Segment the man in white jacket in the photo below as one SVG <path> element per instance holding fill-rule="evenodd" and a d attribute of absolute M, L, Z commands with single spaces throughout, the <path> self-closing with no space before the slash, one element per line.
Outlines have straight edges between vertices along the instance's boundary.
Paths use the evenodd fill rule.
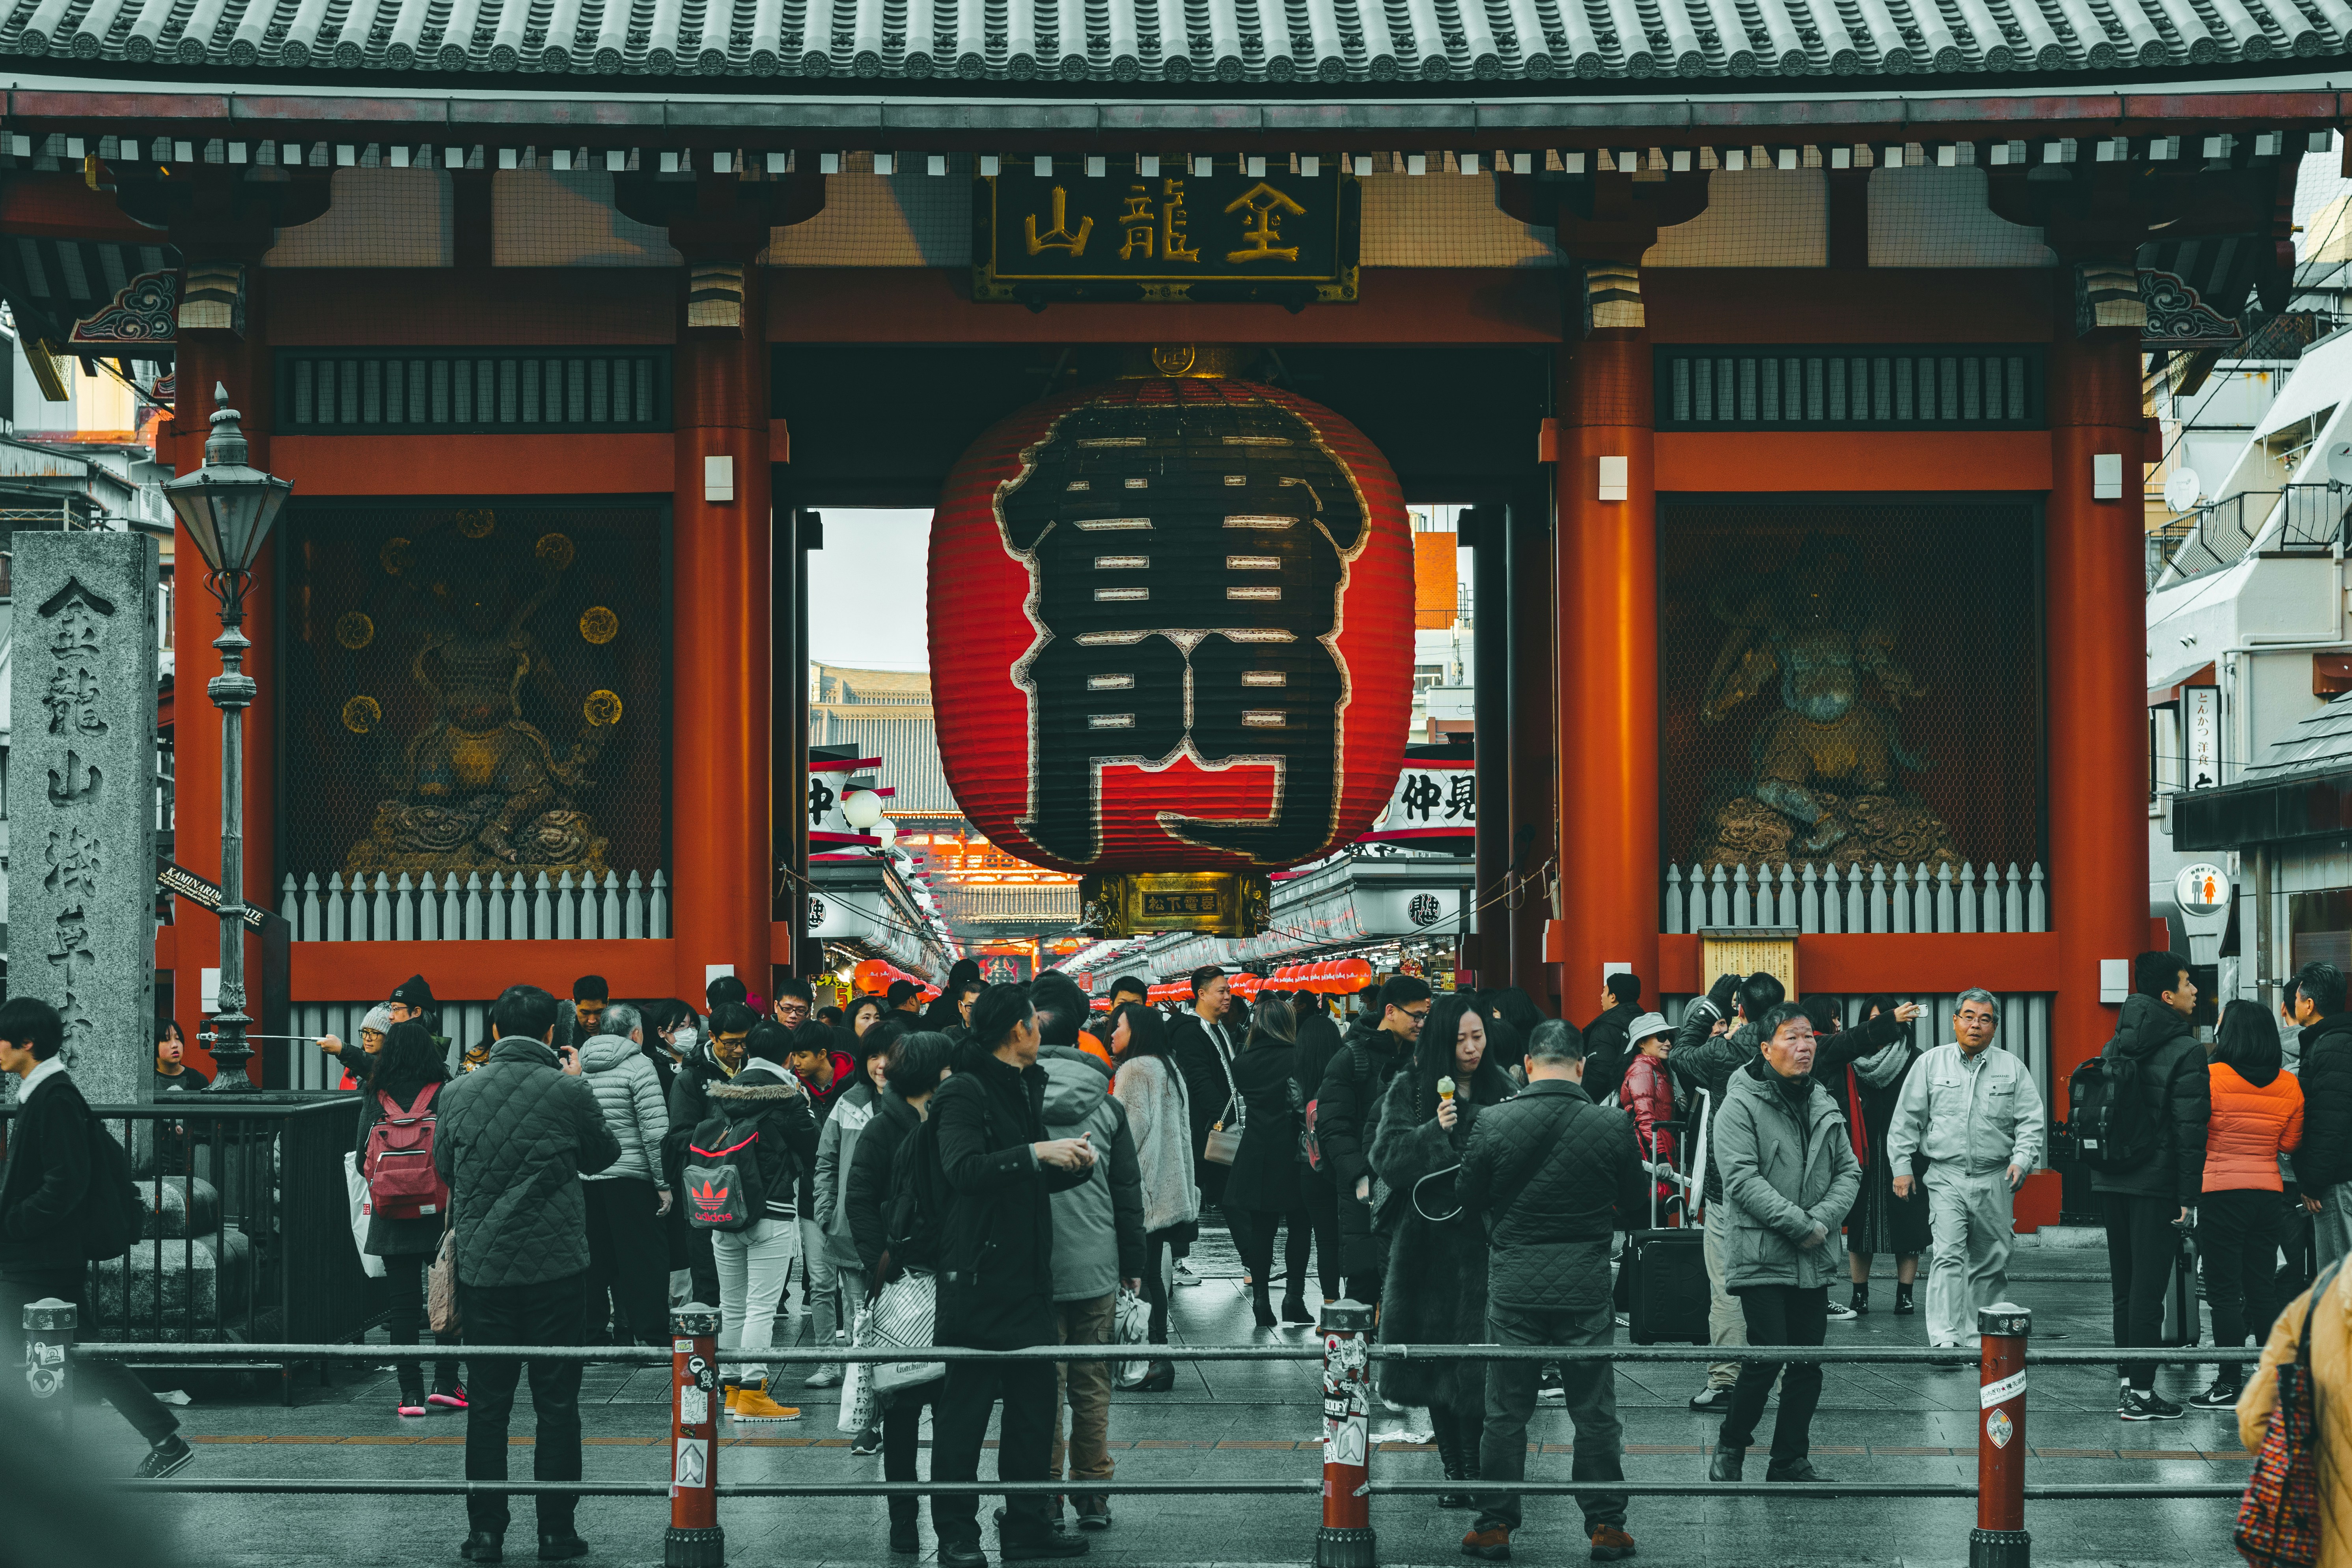
<path fill-rule="evenodd" d="M 1960 994 L 1953 1020 L 1954 1041 L 1924 1055 L 1906 1079 L 1890 1125 L 1887 1144 L 1895 1195 L 1907 1199 L 1915 1189 L 1915 1156 L 1925 1156 L 1931 1232 L 1926 1313 L 1931 1347 L 1976 1346 L 1975 1310 L 2002 1300 L 2013 1236 L 2012 1195 L 2039 1162 L 2043 1149 L 2045 1116 L 2042 1098 L 2025 1062 L 2010 1051 L 1990 1049 L 2000 1021 L 2000 1002 L 1983 988 Z"/>

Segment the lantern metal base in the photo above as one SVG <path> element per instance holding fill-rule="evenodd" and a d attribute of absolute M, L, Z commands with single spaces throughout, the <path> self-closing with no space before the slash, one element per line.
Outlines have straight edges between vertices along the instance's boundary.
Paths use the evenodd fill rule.
<path fill-rule="evenodd" d="M 1271 878 L 1264 872 L 1121 872 L 1083 878 L 1079 895 L 1087 923 L 1105 937 L 1117 938 L 1150 933 L 1185 931 L 1240 939 L 1263 934 L 1269 921 Z"/>

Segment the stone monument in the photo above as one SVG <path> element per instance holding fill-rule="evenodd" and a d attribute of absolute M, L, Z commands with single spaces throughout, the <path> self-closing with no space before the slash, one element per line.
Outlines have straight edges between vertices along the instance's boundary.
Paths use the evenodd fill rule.
<path fill-rule="evenodd" d="M 58 1006 L 66 1022 L 65 1060 L 86 1097 L 94 1104 L 145 1103 L 152 1100 L 159 547 L 154 540 L 137 533 L 17 531 L 13 537 L 14 641 L 9 694 L 14 720 L 7 801 L 12 832 L 10 990 Z"/>

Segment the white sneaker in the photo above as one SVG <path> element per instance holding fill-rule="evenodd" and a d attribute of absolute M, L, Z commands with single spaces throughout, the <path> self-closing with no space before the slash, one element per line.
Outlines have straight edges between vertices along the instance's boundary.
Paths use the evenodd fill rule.
<path fill-rule="evenodd" d="M 1827 1318 L 1833 1321 L 1850 1321 L 1857 1320 L 1860 1315 L 1852 1306 L 1831 1301 L 1827 1307 Z"/>
<path fill-rule="evenodd" d="M 1173 1266 L 1174 1282 L 1179 1287 L 1199 1287 L 1203 1281 L 1190 1268 L 1187 1260 L 1178 1259 Z"/>

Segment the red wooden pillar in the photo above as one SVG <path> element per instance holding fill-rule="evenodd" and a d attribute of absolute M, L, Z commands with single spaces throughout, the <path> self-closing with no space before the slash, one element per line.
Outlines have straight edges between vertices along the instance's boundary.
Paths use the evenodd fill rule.
<path fill-rule="evenodd" d="M 672 237 L 689 259 L 674 380 L 675 484 L 673 532 L 672 873 L 677 994 L 698 999 L 709 964 L 730 964 L 756 994 L 768 990 L 772 902 L 772 548 L 768 346 L 764 339 L 764 278 L 751 251 L 716 243 L 688 250 L 685 225 L 673 225 Z"/>
<path fill-rule="evenodd" d="M 221 718 L 205 695 L 206 684 L 223 667 L 213 643 L 222 629 L 202 556 L 184 527 L 175 526 L 172 561 L 174 723 L 174 863 L 216 884 L 220 876 Z M 218 384 L 241 414 L 252 466 L 268 470 L 274 409 L 273 363 L 265 331 L 267 269 L 249 262 L 243 268 L 243 331 L 182 328 L 175 345 L 172 462 L 176 475 L 201 468 Z M 258 688 L 244 723 L 245 897 L 254 907 L 278 909 L 275 822 L 278 621 L 276 576 L 282 531 L 268 541 L 255 565 L 243 630 L 251 642 L 243 665 Z M 173 1016 L 189 1044 L 188 1061 L 213 1076 L 215 1063 L 197 1037 L 207 1021 L 202 1007 L 202 971 L 218 965 L 218 928 L 213 917 L 184 900 L 178 903 Z M 247 934 L 247 1011 L 256 1035 L 273 1026 L 264 1022 L 261 943 Z M 286 1042 L 259 1039 L 247 1071 L 255 1084 L 264 1083 L 266 1058 L 287 1048 Z"/>
<path fill-rule="evenodd" d="M 2144 707 L 2146 632 L 2142 482 L 2146 426 L 2141 402 L 2138 331 L 2112 326 L 2077 336 L 2067 271 L 2059 273 L 2059 321 L 2048 360 L 2048 399 L 2053 478 L 2045 514 L 2045 588 L 2051 921 L 2062 957 L 2060 985 L 2053 1008 L 2053 1096 L 2061 1115 L 2072 1067 L 2098 1052 L 2114 1029 L 2116 1009 L 2099 1003 L 2099 960 L 2130 958 L 2148 944 L 2148 843 L 2143 791 L 2147 764 Z M 2120 458 L 2120 495 L 2105 500 L 2095 497 L 2095 470 L 2102 454 Z"/>
<path fill-rule="evenodd" d="M 1519 496 L 1508 510 L 1509 631 L 1508 707 L 1511 727 L 1508 865 L 1518 888 L 1509 910 L 1509 983 L 1522 988 L 1547 1015 L 1557 1013 L 1558 972 L 1545 954 L 1545 933 L 1550 912 L 1546 864 L 1553 859 L 1559 827 L 1556 785 L 1555 647 L 1557 569 L 1552 546 L 1553 498 L 1538 491 Z"/>
<path fill-rule="evenodd" d="M 1566 1013 L 1580 1015 L 1601 986 L 1605 964 L 1627 963 L 1653 992 L 1656 984 L 1660 904 L 1657 627 L 1658 581 L 1650 341 L 1640 326 L 1598 326 L 1580 342 L 1564 345 L 1559 373 L 1558 458 L 1558 783 L 1562 910 L 1559 926 L 1560 989 Z M 1634 277 L 1629 268 L 1607 279 L 1620 296 Z M 1587 286 L 1602 287 L 1596 270 Z"/>

